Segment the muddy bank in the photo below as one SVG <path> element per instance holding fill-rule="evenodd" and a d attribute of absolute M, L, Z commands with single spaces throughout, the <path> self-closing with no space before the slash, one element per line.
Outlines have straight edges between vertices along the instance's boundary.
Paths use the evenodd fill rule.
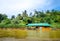
<path fill-rule="evenodd" d="M 46 40 L 46 38 L 42 39 L 38 38 L 28 37 L 29 38 L 22 39 L 10 38 L 0 38 L 0 41 L 60 41 L 60 39 L 51 39 L 47 38 Z"/>

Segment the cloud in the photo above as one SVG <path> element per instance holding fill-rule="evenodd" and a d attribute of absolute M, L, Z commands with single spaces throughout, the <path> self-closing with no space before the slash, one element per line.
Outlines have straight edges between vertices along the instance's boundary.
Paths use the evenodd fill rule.
<path fill-rule="evenodd" d="M 16 4 L 13 0 L 13 2 L 11 1 L 8 1 L 9 3 L 7 3 L 6 2 L 4 7 L 11 10 L 17 10 L 22 9 L 20 10 L 28 9 L 32 9 L 33 7 L 33 9 L 37 8 L 35 7 L 42 8 L 46 6 L 51 4 L 50 0 L 49 2 L 46 0 L 22 0 L 22 3 L 21 0 L 19 0 L 21 1 L 17 0 Z M 12 3 L 10 5 L 10 2 Z M 38 7 L 38 6 L 39 6 L 40 7 Z"/>
<path fill-rule="evenodd" d="M 35 10 L 33 9 L 41 10 L 52 9 L 53 4 L 52 6 L 53 1 L 51 0 L 0 0 L 0 11 L 1 13 L 5 13 L 9 16 L 14 15 L 16 15 L 24 10 L 27 10 L 29 12 Z"/>

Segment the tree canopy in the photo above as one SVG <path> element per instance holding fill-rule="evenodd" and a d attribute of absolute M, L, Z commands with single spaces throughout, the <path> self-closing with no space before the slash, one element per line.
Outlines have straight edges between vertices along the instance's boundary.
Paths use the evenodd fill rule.
<path fill-rule="evenodd" d="M 39 11 L 35 10 L 33 15 L 32 11 L 29 15 L 29 17 L 27 12 L 26 9 L 23 13 L 22 11 L 22 14 L 18 14 L 17 17 L 14 15 L 11 16 L 11 19 L 6 16 L 8 15 L 4 14 L 0 14 L 0 27 L 17 27 L 26 26 L 26 24 L 31 23 L 47 23 L 51 24 L 51 28 L 52 27 L 60 28 L 60 11 L 56 10 L 52 9 L 54 10 L 49 11 L 51 10 L 44 11 L 46 12 L 42 11 Z"/>

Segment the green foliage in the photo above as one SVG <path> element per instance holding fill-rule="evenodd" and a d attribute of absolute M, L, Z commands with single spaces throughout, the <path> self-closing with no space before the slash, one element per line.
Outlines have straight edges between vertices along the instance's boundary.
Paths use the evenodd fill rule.
<path fill-rule="evenodd" d="M 5 23 L 0 23 L 0 28 L 4 28 Z"/>
<path fill-rule="evenodd" d="M 7 19 L 7 15 L 3 14 L 0 14 L 0 22 L 5 19 Z"/>
<path fill-rule="evenodd" d="M 14 17 L 16 16 L 12 15 L 11 20 L 14 19 L 16 18 Z"/>
<path fill-rule="evenodd" d="M 60 28 L 60 23 L 54 23 L 50 25 L 52 26 L 50 27 L 56 28 Z"/>
<path fill-rule="evenodd" d="M 29 14 L 29 17 L 27 11 L 26 10 L 21 13 L 23 14 L 19 14 L 15 17 L 16 16 L 12 15 L 11 19 L 7 18 L 7 15 L 3 14 L 0 14 L 0 27 L 18 27 L 16 28 L 21 27 L 25 26 L 24 27 L 27 25 L 25 24 L 32 23 L 42 23 L 46 22 L 52 25 L 50 26 L 53 27 L 60 28 L 60 11 L 56 10 L 50 10 L 52 11 L 47 10 L 46 12 L 41 11 L 37 11 L 35 10 L 33 15 L 32 12 Z M 24 25 L 23 26 L 23 24 L 24 24 Z"/>

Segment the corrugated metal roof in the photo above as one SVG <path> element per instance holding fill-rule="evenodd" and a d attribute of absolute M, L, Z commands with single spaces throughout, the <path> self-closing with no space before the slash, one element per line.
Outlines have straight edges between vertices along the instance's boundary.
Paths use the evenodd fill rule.
<path fill-rule="evenodd" d="M 50 26 L 50 24 L 46 23 L 32 23 L 30 24 L 26 25 L 28 26 Z"/>

